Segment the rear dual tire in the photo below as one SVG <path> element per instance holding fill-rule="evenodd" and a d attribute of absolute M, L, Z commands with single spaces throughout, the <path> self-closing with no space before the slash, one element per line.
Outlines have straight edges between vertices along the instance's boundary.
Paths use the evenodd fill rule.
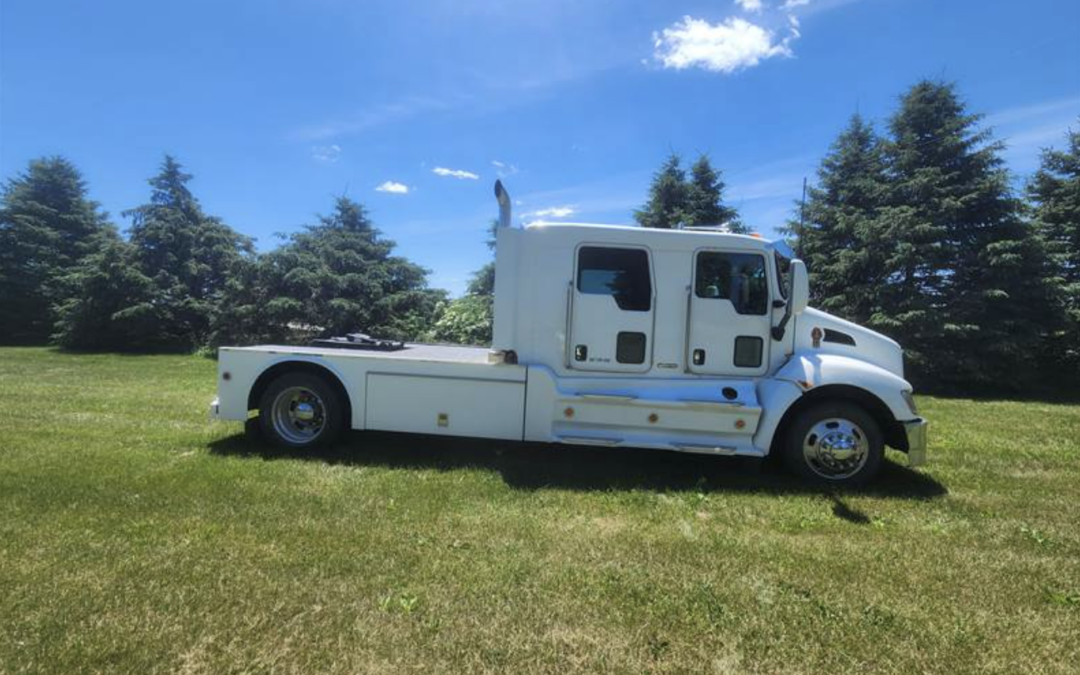
<path fill-rule="evenodd" d="M 290 449 L 308 449 L 328 446 L 337 441 L 345 428 L 345 406 L 339 391 L 324 378 L 311 373 L 300 372 L 284 374 L 272 381 L 260 397 L 258 427 L 262 437 L 280 447 Z"/>

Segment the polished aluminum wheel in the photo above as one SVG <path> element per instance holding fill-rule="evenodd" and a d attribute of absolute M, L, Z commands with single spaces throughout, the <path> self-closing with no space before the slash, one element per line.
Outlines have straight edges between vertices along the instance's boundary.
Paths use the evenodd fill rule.
<path fill-rule="evenodd" d="M 829 418 L 820 421 L 813 425 L 803 440 L 803 457 L 809 468 L 817 475 L 830 480 L 840 480 L 852 477 L 864 467 L 869 456 L 869 441 L 865 433 L 857 424 L 842 418 Z"/>
<path fill-rule="evenodd" d="M 321 398 L 311 389 L 297 386 L 285 389 L 278 394 L 274 400 L 271 415 L 274 429 L 281 438 L 291 444 L 304 445 L 313 442 L 322 431 L 326 422 L 326 408 Z"/>

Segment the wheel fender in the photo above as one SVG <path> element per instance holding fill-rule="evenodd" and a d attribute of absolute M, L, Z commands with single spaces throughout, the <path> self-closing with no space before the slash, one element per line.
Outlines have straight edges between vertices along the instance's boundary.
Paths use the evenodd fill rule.
<path fill-rule="evenodd" d="M 249 388 L 249 397 L 258 388 L 264 388 L 277 373 L 292 366 L 306 367 L 313 370 L 321 370 L 325 371 L 335 378 L 345 396 L 345 403 L 351 413 L 350 421 L 353 428 L 362 428 L 363 420 L 357 417 L 363 413 L 363 406 L 358 406 L 354 398 L 354 392 L 350 392 L 345 383 L 349 381 L 336 365 L 323 359 L 294 354 L 280 356 L 270 361 L 255 375 Z"/>
<path fill-rule="evenodd" d="M 762 418 L 754 438 L 754 445 L 767 453 L 772 444 L 773 438 L 786 412 L 804 395 L 818 388 L 830 385 L 841 385 L 863 390 L 880 400 L 888 409 L 894 420 L 905 420 L 913 416 L 901 392 L 911 389 L 911 385 L 905 380 L 882 368 L 860 360 L 838 355 L 810 353 L 797 353 L 771 378 L 759 384 L 759 397 L 763 410 Z"/>

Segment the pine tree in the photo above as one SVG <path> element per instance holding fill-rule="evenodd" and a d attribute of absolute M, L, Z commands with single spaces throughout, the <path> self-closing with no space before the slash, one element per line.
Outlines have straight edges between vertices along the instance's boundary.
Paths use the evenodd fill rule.
<path fill-rule="evenodd" d="M 260 257 L 251 267 L 243 268 L 240 280 L 228 287 L 224 310 L 216 322 L 215 342 L 267 341 L 272 342 L 302 341 L 314 335 L 339 335 L 359 331 L 386 338 L 414 339 L 430 327 L 438 303 L 446 297 L 444 292 L 428 288 L 425 269 L 392 253 L 395 243 L 380 236 L 362 205 L 343 196 L 336 201 L 333 212 L 301 232 L 291 235 L 284 245 Z"/>
<path fill-rule="evenodd" d="M 155 343 L 161 346 L 190 348 L 206 343 L 214 316 L 228 280 L 254 251 L 250 239 L 236 232 L 216 218 L 205 214 L 187 186 L 192 176 L 186 173 L 175 159 L 167 155 L 158 174 L 150 179 L 151 191 L 150 202 L 125 212 L 133 220 L 129 238 L 136 251 L 136 262 L 141 272 L 154 280 L 155 296 L 153 306 L 157 321 L 144 324 L 153 331 L 151 335 L 131 336 L 141 344 Z"/>
<path fill-rule="evenodd" d="M 156 292 L 154 281 L 141 272 L 137 261 L 138 251 L 129 243 L 118 239 L 109 242 L 97 252 L 87 257 L 60 280 L 66 297 L 57 308 L 56 330 L 53 336 L 55 342 L 68 349 L 125 351 L 145 349 L 159 345 L 156 332 L 159 324 L 158 312 L 155 306 Z"/>
<path fill-rule="evenodd" d="M 916 372 L 945 386 L 1002 385 L 1014 383 L 1040 338 L 1038 326 L 1046 324 L 1051 308 L 1044 278 L 1046 270 L 1039 240 L 1021 218 L 1022 204 L 1010 191 L 1008 174 L 999 155 L 1003 145 L 993 141 L 988 131 L 977 129 L 978 116 L 967 112 L 951 84 L 923 81 L 908 90 L 890 124 L 891 140 L 887 146 L 892 182 L 888 206 L 881 217 L 889 252 L 884 267 L 887 274 L 881 305 L 870 321 L 904 344 Z"/>
<path fill-rule="evenodd" d="M 685 170 L 681 166 L 681 158 L 675 153 L 671 153 L 654 176 L 650 188 L 648 201 L 642 209 L 634 211 L 634 217 L 641 227 L 668 229 L 675 228 L 684 221 L 687 202 L 687 179 Z"/>
<path fill-rule="evenodd" d="M 870 125 L 856 113 L 836 140 L 818 170 L 818 185 L 808 190 L 802 228 L 796 220 L 788 223 L 787 232 L 797 235 L 799 255 L 806 261 L 812 279 L 811 288 L 813 305 L 844 318 L 866 324 L 880 307 L 878 292 L 884 283 L 883 264 L 887 244 L 883 240 L 879 215 L 888 195 L 886 168 L 881 142 Z"/>
<path fill-rule="evenodd" d="M 1076 389 L 1080 384 L 1077 379 L 1080 375 L 1080 131 L 1070 131 L 1067 135 L 1067 147 L 1063 150 L 1045 150 L 1042 156 L 1041 167 L 1028 185 L 1028 193 L 1035 206 L 1035 224 L 1045 242 L 1049 256 L 1053 277 L 1057 285 L 1062 316 L 1061 329 L 1051 332 L 1048 358 L 1057 373 L 1068 373 L 1070 386 Z"/>
<path fill-rule="evenodd" d="M 53 328 L 53 308 L 64 298 L 60 280 L 85 258 L 116 237 L 115 231 L 97 203 L 89 200 L 85 183 L 79 171 L 63 157 L 50 157 L 31 161 L 26 172 L 8 181 L 0 194 L 0 343 L 42 343 L 48 340 Z"/>
<path fill-rule="evenodd" d="M 641 227 L 670 229 L 686 226 L 726 226 L 732 232 L 745 233 L 749 230 L 740 222 L 737 210 L 723 203 L 723 191 L 725 187 L 720 171 L 714 168 L 706 155 L 701 155 L 692 166 L 689 177 L 681 165 L 681 156 L 672 152 L 653 176 L 647 203 L 633 214 L 635 219 Z"/>
<path fill-rule="evenodd" d="M 721 177 L 721 172 L 713 167 L 707 155 L 701 155 L 692 166 L 689 181 L 686 187 L 685 206 L 683 212 L 684 224 L 688 226 L 716 226 L 725 225 L 732 233 L 746 233 L 750 231 L 740 222 L 737 210 L 724 204 L 722 198 L 725 185 Z"/>

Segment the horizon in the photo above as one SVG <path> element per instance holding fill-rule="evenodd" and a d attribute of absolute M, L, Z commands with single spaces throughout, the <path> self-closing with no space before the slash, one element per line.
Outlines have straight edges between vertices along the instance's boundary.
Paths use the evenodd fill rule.
<path fill-rule="evenodd" d="M 460 296 L 471 274 L 489 260 L 488 225 L 498 212 L 491 186 L 500 177 L 514 200 L 515 225 L 540 220 L 633 224 L 632 210 L 645 202 L 651 176 L 669 152 L 679 152 L 688 165 L 699 153 L 708 154 L 727 184 L 725 199 L 752 229 L 771 239 L 799 202 L 804 176 L 813 184 L 818 164 L 853 113 L 860 112 L 881 134 L 904 89 L 924 78 L 956 82 L 963 101 L 1007 147 L 1002 155 L 1017 187 L 1036 169 L 1042 148 L 1059 147 L 1080 116 L 1080 47 L 1070 30 L 1080 23 L 1080 5 L 1041 0 L 1019 7 L 1013 2 L 932 3 L 928 0 L 738 0 L 734 2 L 612 3 L 532 0 L 507 6 L 468 0 L 402 4 L 381 2 L 354 5 L 343 0 L 240 2 L 221 7 L 204 0 L 180 6 L 149 7 L 127 0 L 91 7 L 15 0 L 0 9 L 0 178 L 10 179 L 36 157 L 61 154 L 81 169 L 90 193 L 122 231 L 130 225 L 120 212 L 147 201 L 150 179 L 166 153 L 174 155 L 194 177 L 189 186 L 204 208 L 267 250 L 277 243 L 274 233 L 296 231 L 332 209 L 334 197 L 344 194 L 364 204 L 382 234 L 398 243 L 396 252 L 430 269 L 429 284 Z"/>

